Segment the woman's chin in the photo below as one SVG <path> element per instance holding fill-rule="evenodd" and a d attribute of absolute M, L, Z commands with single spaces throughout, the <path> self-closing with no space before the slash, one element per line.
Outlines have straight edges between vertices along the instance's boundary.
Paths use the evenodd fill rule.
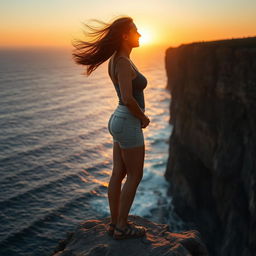
<path fill-rule="evenodd" d="M 134 46 L 135 47 L 139 47 L 140 45 L 138 41 Z"/>

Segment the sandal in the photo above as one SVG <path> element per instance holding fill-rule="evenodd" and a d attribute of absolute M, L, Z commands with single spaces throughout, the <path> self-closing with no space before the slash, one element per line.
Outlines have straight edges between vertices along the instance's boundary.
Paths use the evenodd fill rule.
<path fill-rule="evenodd" d="M 116 224 L 110 223 L 108 225 L 107 233 L 111 236 L 113 236 L 115 228 L 116 228 Z"/>
<path fill-rule="evenodd" d="M 136 227 L 136 226 L 129 223 L 127 223 L 127 226 L 123 229 L 120 228 L 116 226 L 115 229 L 116 230 L 122 234 L 117 234 L 114 232 L 113 237 L 116 241 L 117 240 L 132 238 L 136 238 L 144 236 L 146 232 L 145 233 L 145 228 L 141 227 Z"/>
<path fill-rule="evenodd" d="M 108 224 L 107 233 L 111 236 L 113 236 L 115 228 L 116 228 L 116 224 L 110 223 Z M 132 224 L 132 222 L 130 221 L 127 222 L 130 224 Z"/>

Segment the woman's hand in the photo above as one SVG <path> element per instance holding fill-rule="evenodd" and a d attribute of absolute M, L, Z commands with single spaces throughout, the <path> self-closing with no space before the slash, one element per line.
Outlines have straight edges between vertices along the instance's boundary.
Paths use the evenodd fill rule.
<path fill-rule="evenodd" d="M 149 125 L 150 121 L 151 120 L 147 117 L 149 116 L 144 115 L 144 117 L 141 121 L 141 128 L 145 128 Z"/>

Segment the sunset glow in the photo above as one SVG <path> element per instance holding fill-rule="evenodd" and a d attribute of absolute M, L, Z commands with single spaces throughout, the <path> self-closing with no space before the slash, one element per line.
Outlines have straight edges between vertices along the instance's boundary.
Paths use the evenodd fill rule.
<path fill-rule="evenodd" d="M 0 43 L 0 47 L 37 46 L 47 46 L 68 47 L 72 48 L 71 43 L 72 39 L 77 37 L 81 38 L 82 22 L 86 23 L 91 19 L 96 19 L 106 22 L 113 21 L 115 17 L 128 16 L 132 17 L 141 35 L 140 42 L 140 46 L 156 45 L 173 46 L 198 41 L 205 41 L 243 37 L 255 36 L 256 18 L 256 1 L 246 0 L 237 0 L 235 5 L 231 4 L 231 0 L 201 1 L 194 1 L 188 0 L 180 1 L 176 0 L 170 1 L 166 0 L 152 1 L 141 0 L 135 6 L 133 2 L 129 2 L 120 0 L 111 0 L 103 2 L 84 0 L 74 2 L 57 0 L 55 1 L 46 0 L 44 1 L 30 0 L 24 1 L 3 1 L 1 4 L 1 21 L 0 28 L 1 32 Z"/>
<path fill-rule="evenodd" d="M 139 40 L 141 45 L 150 44 L 154 43 L 154 39 L 151 31 L 147 29 L 141 28 L 140 27 L 139 32 L 141 35 L 140 39 Z"/>

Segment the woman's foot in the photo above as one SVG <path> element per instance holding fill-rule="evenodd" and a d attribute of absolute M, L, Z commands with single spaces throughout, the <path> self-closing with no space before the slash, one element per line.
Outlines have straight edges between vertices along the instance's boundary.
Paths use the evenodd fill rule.
<path fill-rule="evenodd" d="M 111 237 L 114 233 L 114 229 L 115 231 L 116 224 L 113 223 L 109 223 L 107 228 L 107 232 Z"/>
<path fill-rule="evenodd" d="M 111 236 L 113 236 L 116 226 L 116 224 L 114 223 L 108 223 L 107 226 L 108 224 L 107 229 L 107 233 Z M 133 223 L 131 221 L 127 221 L 129 222 L 127 223 L 132 225 Z"/>
<path fill-rule="evenodd" d="M 146 232 L 145 228 L 137 226 L 131 223 L 127 223 L 127 225 L 123 228 L 121 228 L 117 225 L 116 225 L 113 236 L 114 239 L 117 240 L 132 238 L 136 238 L 144 236 Z"/>

